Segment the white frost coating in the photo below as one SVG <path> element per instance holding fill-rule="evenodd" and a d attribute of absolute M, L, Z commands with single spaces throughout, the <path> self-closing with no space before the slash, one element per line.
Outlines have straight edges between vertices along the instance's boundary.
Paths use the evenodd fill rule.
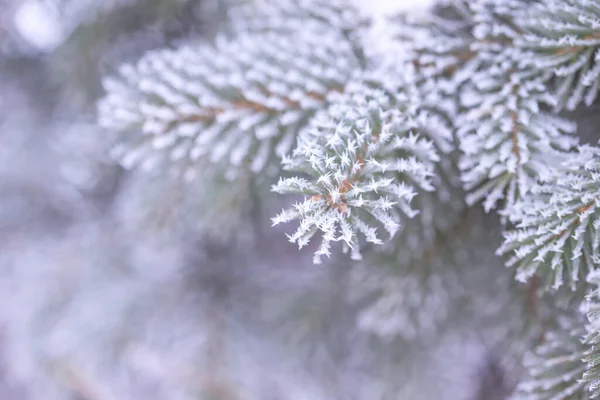
<path fill-rule="evenodd" d="M 465 188 L 469 193 L 466 200 L 471 205 L 483 198 L 486 211 L 495 208 L 500 200 L 505 199 L 508 208 L 529 192 L 538 179 L 544 181 L 551 178 L 553 167 L 562 160 L 564 154 L 578 143 L 574 136 L 576 125 L 542 110 L 546 107 L 556 105 L 556 99 L 548 92 L 544 82 L 545 76 L 534 71 L 518 69 L 517 62 L 521 53 L 507 52 L 496 56 L 490 66 L 476 73 L 471 82 L 460 94 L 460 100 L 465 110 L 457 117 L 456 126 L 462 156 L 459 163 Z"/>
<path fill-rule="evenodd" d="M 280 157 L 291 150 L 297 135 L 316 111 L 327 106 L 331 94 L 343 91 L 346 83 L 358 67 L 358 61 L 348 42 L 333 29 L 327 32 L 305 29 L 288 34 L 273 32 L 253 32 L 241 33 L 232 41 L 219 36 L 216 46 L 205 44 L 184 47 L 174 50 L 158 50 L 149 53 L 134 66 L 122 67 L 120 76 L 103 80 L 108 93 L 98 104 L 99 123 L 104 127 L 119 132 L 122 149 L 118 155 L 124 165 L 131 167 L 144 164 L 148 166 L 164 163 L 182 171 L 195 169 L 201 157 L 214 162 L 223 162 L 233 168 L 230 172 L 248 167 L 257 174 L 269 166 L 277 165 Z"/>
<path fill-rule="evenodd" d="M 556 82 L 553 86 L 559 100 L 556 106 L 557 110 L 564 108 L 572 110 L 583 102 L 588 106 L 592 104 L 596 97 L 600 83 L 600 37 L 598 33 L 600 24 L 600 10 L 596 1 L 588 0 L 553 0 L 531 7 L 530 11 L 520 19 L 520 25 L 524 27 L 526 33 L 517 39 L 517 44 L 531 52 L 526 58 L 536 67 L 554 72 Z"/>

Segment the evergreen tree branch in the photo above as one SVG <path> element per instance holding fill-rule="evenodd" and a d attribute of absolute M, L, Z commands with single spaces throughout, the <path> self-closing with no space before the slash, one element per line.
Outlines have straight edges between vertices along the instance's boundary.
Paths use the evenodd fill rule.
<path fill-rule="evenodd" d="M 512 399 L 517 400 L 586 400 L 590 398 L 587 385 L 581 379 L 585 369 L 585 365 L 582 361 L 584 346 L 581 342 L 581 338 L 585 331 L 581 319 L 576 317 L 566 316 L 558 317 L 558 326 L 554 329 L 547 332 L 542 342 L 536 347 L 534 351 L 526 355 L 525 362 L 528 378 L 520 382 Z"/>
<path fill-rule="evenodd" d="M 598 148 L 583 146 L 564 163 L 564 170 L 557 172 L 553 180 L 535 186 L 528 197 L 514 206 L 507 215 L 517 228 L 505 232 L 505 241 L 498 250 L 498 254 L 513 254 L 507 262 L 507 266 L 516 266 L 518 280 L 525 281 L 538 272 L 546 284 L 558 289 L 566 278 L 573 289 L 578 281 L 600 264 L 600 154 Z"/>
<path fill-rule="evenodd" d="M 583 101 L 589 107 L 596 98 L 600 83 L 600 7 L 597 2 L 588 0 L 553 0 L 531 7 L 531 11 L 522 17 L 520 24 L 526 33 L 519 37 L 516 44 L 529 52 L 527 59 L 538 69 L 554 72 L 553 87 L 559 100 L 556 106 L 557 111 L 565 107 L 571 110 Z"/>
<path fill-rule="evenodd" d="M 277 159 L 287 153 L 294 144 L 297 135 L 316 111 L 326 106 L 329 97 L 344 90 L 345 83 L 360 66 L 350 46 L 333 31 L 323 36 L 307 29 L 284 36 L 274 32 L 262 32 L 241 34 L 233 40 L 219 39 L 215 46 L 204 44 L 183 47 L 176 50 L 161 50 L 149 53 L 134 66 L 126 65 L 121 68 L 119 77 L 105 79 L 105 86 L 108 92 L 99 105 L 99 121 L 101 125 L 120 134 L 120 142 L 114 153 L 125 167 L 141 166 L 148 169 L 162 162 L 178 168 L 188 160 L 192 166 L 181 172 L 189 179 L 197 173 L 196 163 L 204 157 L 216 163 L 228 159 L 231 174 L 237 174 L 236 169 L 247 166 L 256 173 L 277 167 Z"/>

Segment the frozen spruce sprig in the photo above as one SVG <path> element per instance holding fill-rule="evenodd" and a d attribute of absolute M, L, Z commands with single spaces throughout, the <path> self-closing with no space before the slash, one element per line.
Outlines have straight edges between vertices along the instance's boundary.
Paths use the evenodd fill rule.
<path fill-rule="evenodd" d="M 514 206 L 508 215 L 515 228 L 506 232 L 504 242 L 498 250 L 498 254 L 512 254 L 506 265 L 517 267 L 517 279 L 525 281 L 538 272 L 554 288 L 560 287 L 566 279 L 571 287 L 575 288 L 576 282 L 600 265 L 600 148 L 588 146 L 582 146 L 579 151 L 571 155 L 564 164 L 564 168 L 557 171 L 555 177 L 547 182 L 536 185 L 528 196 Z"/>
<path fill-rule="evenodd" d="M 552 0 L 530 6 L 529 12 L 520 19 L 520 24 L 525 32 L 519 38 L 515 44 L 531 52 L 526 57 L 540 70 L 554 71 L 554 88 L 559 99 L 557 109 L 564 108 L 573 109 L 583 101 L 586 105 L 590 106 L 596 97 L 600 83 L 600 4 L 595 0 Z"/>
<path fill-rule="evenodd" d="M 600 291 L 599 287 L 600 283 L 600 275 L 597 270 L 587 276 L 587 281 L 594 286 L 585 303 L 588 321 L 587 327 L 587 335 L 585 338 L 585 344 L 588 346 L 583 359 L 586 364 L 586 370 L 583 375 L 583 381 L 587 383 L 593 398 L 600 396 Z"/>
<path fill-rule="evenodd" d="M 530 353 L 525 356 L 524 363 L 526 371 L 526 378 L 520 382 L 512 399 L 517 400 L 586 400 L 592 398 L 587 385 L 582 379 L 586 366 L 582 360 L 586 346 L 582 342 L 582 338 L 585 333 L 584 325 L 581 317 L 576 311 L 574 315 L 559 317 L 557 327 L 545 333 L 543 341 Z"/>
<path fill-rule="evenodd" d="M 419 212 L 411 207 L 411 201 L 419 189 L 432 192 L 431 178 L 438 158 L 433 142 L 419 136 L 417 118 L 424 119 L 427 115 L 419 114 L 414 91 L 407 87 L 389 91 L 376 84 L 360 82 L 349 85 L 345 94 L 325 112 L 317 117 L 309 130 L 300 137 L 298 145 L 290 157 L 284 159 L 284 169 L 303 175 L 281 179 L 272 191 L 283 194 L 303 194 L 305 199 L 272 219 L 274 225 L 300 219 L 300 226 L 288 239 L 303 248 L 318 231 L 322 234 L 322 242 L 314 256 L 314 263 L 321 263 L 321 256 L 330 256 L 331 242 L 343 242 L 344 251 L 350 250 L 353 259 L 360 259 L 359 234 L 369 243 L 383 244 L 380 234 L 381 227 L 392 237 L 399 230 L 402 214 L 411 219 Z"/>
<path fill-rule="evenodd" d="M 241 33 L 233 39 L 220 38 L 213 44 L 203 43 L 149 52 L 134 65 L 121 66 L 118 76 L 105 79 L 104 84 L 107 94 L 98 104 L 99 124 L 119 135 L 114 154 L 127 169 L 137 166 L 148 169 L 160 164 L 172 167 L 190 179 L 198 172 L 200 161 L 207 160 L 223 164 L 234 176 L 238 170 L 250 170 L 257 173 L 279 166 L 279 158 L 292 149 L 298 133 L 317 110 L 325 108 L 332 93 L 343 91 L 346 82 L 359 66 L 351 46 L 335 30 L 315 32 L 308 28 L 293 32 L 259 32 Z"/>
<path fill-rule="evenodd" d="M 509 50 L 494 57 L 489 67 L 476 73 L 468 86 L 460 94 L 463 111 L 456 120 L 458 142 L 462 155 L 459 162 L 463 184 L 468 193 L 466 200 L 469 205 L 482 200 L 486 211 L 494 209 L 500 200 L 504 200 L 504 206 L 509 207 L 529 192 L 536 181 L 549 179 L 554 165 L 561 162 L 565 152 L 572 149 L 578 142 L 574 135 L 576 125 L 544 110 L 548 107 L 555 105 L 557 100 L 546 90 L 544 73 L 519 66 L 520 52 Z"/>

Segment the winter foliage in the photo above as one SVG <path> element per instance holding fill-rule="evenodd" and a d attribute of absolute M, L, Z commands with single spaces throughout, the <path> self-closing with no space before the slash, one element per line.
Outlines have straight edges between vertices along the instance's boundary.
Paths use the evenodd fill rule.
<path fill-rule="evenodd" d="M 536 347 L 530 354 L 526 355 L 524 363 L 530 377 L 519 383 L 514 399 L 573 399 L 584 400 L 592 398 L 585 383 L 580 379 L 586 367 L 582 360 L 585 346 L 581 343 L 581 337 L 585 332 L 577 318 L 563 316 L 558 322 L 559 326 L 554 330 L 546 332 L 541 344 Z"/>
<path fill-rule="evenodd" d="M 538 69 L 553 72 L 552 87 L 555 92 L 558 102 L 555 107 L 573 109 L 579 104 L 583 102 L 588 106 L 592 104 L 596 97 L 600 82 L 600 36 L 598 32 L 600 28 L 600 8 L 597 2 L 585 0 L 568 0 L 566 1 L 552 1 L 533 6 L 531 11 L 522 17 L 519 22 L 524 29 L 526 33 L 517 39 L 517 45 L 527 51 L 527 58 Z"/>
<path fill-rule="evenodd" d="M 586 146 L 581 148 L 567 160 L 552 181 L 540 184 L 533 189 L 530 196 L 511 211 L 510 218 L 517 228 L 506 232 L 504 242 L 498 253 L 513 253 L 506 265 L 517 267 L 517 279 L 525 281 L 536 273 L 543 275 L 547 282 L 555 288 L 561 287 L 565 279 L 573 289 L 580 279 L 585 281 L 585 276 L 599 264 L 600 228 L 599 212 L 600 198 L 600 154 L 596 148 Z"/>
<path fill-rule="evenodd" d="M 509 206 L 528 193 L 536 182 L 550 179 L 552 167 L 561 161 L 562 154 L 572 148 L 578 141 L 570 135 L 575 132 L 575 125 L 543 111 L 545 107 L 553 104 L 553 99 L 546 91 L 542 78 L 532 75 L 529 71 L 513 72 L 515 61 L 497 58 L 486 71 L 474 74 L 473 87 L 464 90 L 461 105 L 469 109 L 457 118 L 457 135 L 463 155 L 459 163 L 465 188 L 469 193 L 466 200 L 470 205 L 484 198 L 484 208 L 488 211 L 496 207 L 499 200 L 504 198 Z"/>
<path fill-rule="evenodd" d="M 350 1 L 261 1 L 232 2 L 227 17 L 229 37 L 210 44 L 149 53 L 134 67 L 121 67 L 121 78 L 106 79 L 107 96 L 100 102 L 100 123 L 120 133 L 117 155 L 127 164 L 183 166 L 183 174 L 191 178 L 204 158 L 218 163 L 230 178 L 246 168 L 261 176 L 283 170 L 273 192 L 298 196 L 295 204 L 272 219 L 273 226 L 298 220 L 299 226 L 287 238 L 302 248 L 318 235 L 313 262 L 333 257 L 335 241 L 355 260 L 361 260 L 366 250 L 383 256 L 367 258 L 385 266 L 395 262 L 399 271 L 377 284 L 379 298 L 357 317 L 359 328 L 387 340 L 417 338 L 451 313 L 452 292 L 460 292 L 460 285 L 443 285 L 442 271 L 425 267 L 420 274 L 401 272 L 435 264 L 435 257 L 443 257 L 446 233 L 461 225 L 465 209 L 481 202 L 486 213 L 498 208 L 505 240 L 495 253 L 515 270 L 517 281 L 527 284 L 529 310 L 539 313 L 538 296 L 566 285 L 572 291 L 585 291 L 598 263 L 598 147 L 578 144 L 577 125 L 557 112 L 593 103 L 598 87 L 597 49 L 600 7 L 593 1 L 558 0 L 546 2 L 476 0 L 445 2 L 420 15 L 405 14 L 388 19 L 387 30 L 374 33 L 366 15 Z M 517 398 L 554 399 L 588 396 L 583 376 L 583 326 L 577 318 L 561 318 L 524 363 L 529 377 L 518 386 Z"/>
<path fill-rule="evenodd" d="M 268 167 L 277 166 L 277 160 L 291 149 L 298 133 L 316 111 L 325 104 L 333 93 L 341 91 L 358 64 L 349 46 L 333 34 L 322 39 L 309 29 L 285 36 L 272 32 L 263 32 L 243 34 L 232 40 L 221 38 L 215 45 L 205 44 L 149 53 L 134 66 L 127 65 L 120 68 L 120 77 L 107 79 L 104 86 L 110 91 L 99 106 L 100 123 L 105 127 L 117 130 L 124 136 L 114 151 L 126 168 L 139 165 L 149 169 L 160 162 L 175 163 L 186 178 L 192 178 L 197 172 L 198 161 L 203 156 L 216 163 L 223 161 L 230 167 L 248 166 L 256 174 Z"/>
<path fill-rule="evenodd" d="M 582 112 L 596 113 L 600 86 L 600 3 L 596 0 L 440 0 L 434 7 L 374 18 L 367 1 L 341 0 L 9 0 L 0 12 L 0 109 L 0 187 L 0 295 L 7 306 L 0 308 L 0 398 L 4 399 L 4 382 L 14 382 L 31 400 L 108 399 L 315 399 L 484 399 L 581 400 L 600 395 L 599 267 L 600 263 L 600 145 L 597 120 L 580 125 Z"/>

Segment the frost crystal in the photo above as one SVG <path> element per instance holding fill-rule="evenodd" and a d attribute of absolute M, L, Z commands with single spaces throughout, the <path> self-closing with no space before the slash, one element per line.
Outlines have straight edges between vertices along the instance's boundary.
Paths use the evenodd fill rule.
<path fill-rule="evenodd" d="M 323 114 L 319 116 L 306 134 L 301 136 L 297 147 L 291 157 L 284 159 L 284 169 L 291 171 L 307 174 L 310 178 L 296 177 L 282 179 L 272 189 L 279 193 L 297 193 L 306 195 L 304 201 L 283 212 L 273 219 L 274 225 L 300 218 L 300 227 L 288 238 L 302 248 L 319 230 L 323 237 L 321 245 L 315 254 L 314 262 L 319 263 L 323 255 L 330 256 L 330 242 L 343 241 L 345 250 L 351 249 L 353 258 L 360 259 L 358 233 L 362 234 L 368 243 L 383 244 L 378 234 L 378 226 L 383 227 L 391 237 L 398 231 L 402 214 L 412 219 L 418 212 L 410 204 L 418 189 L 433 191 L 431 179 L 438 156 L 432 142 L 420 136 L 416 128 L 426 120 L 428 114 L 419 112 L 414 90 L 406 86 L 397 91 L 389 91 L 371 86 L 367 81 L 350 84 L 346 93 Z"/>

